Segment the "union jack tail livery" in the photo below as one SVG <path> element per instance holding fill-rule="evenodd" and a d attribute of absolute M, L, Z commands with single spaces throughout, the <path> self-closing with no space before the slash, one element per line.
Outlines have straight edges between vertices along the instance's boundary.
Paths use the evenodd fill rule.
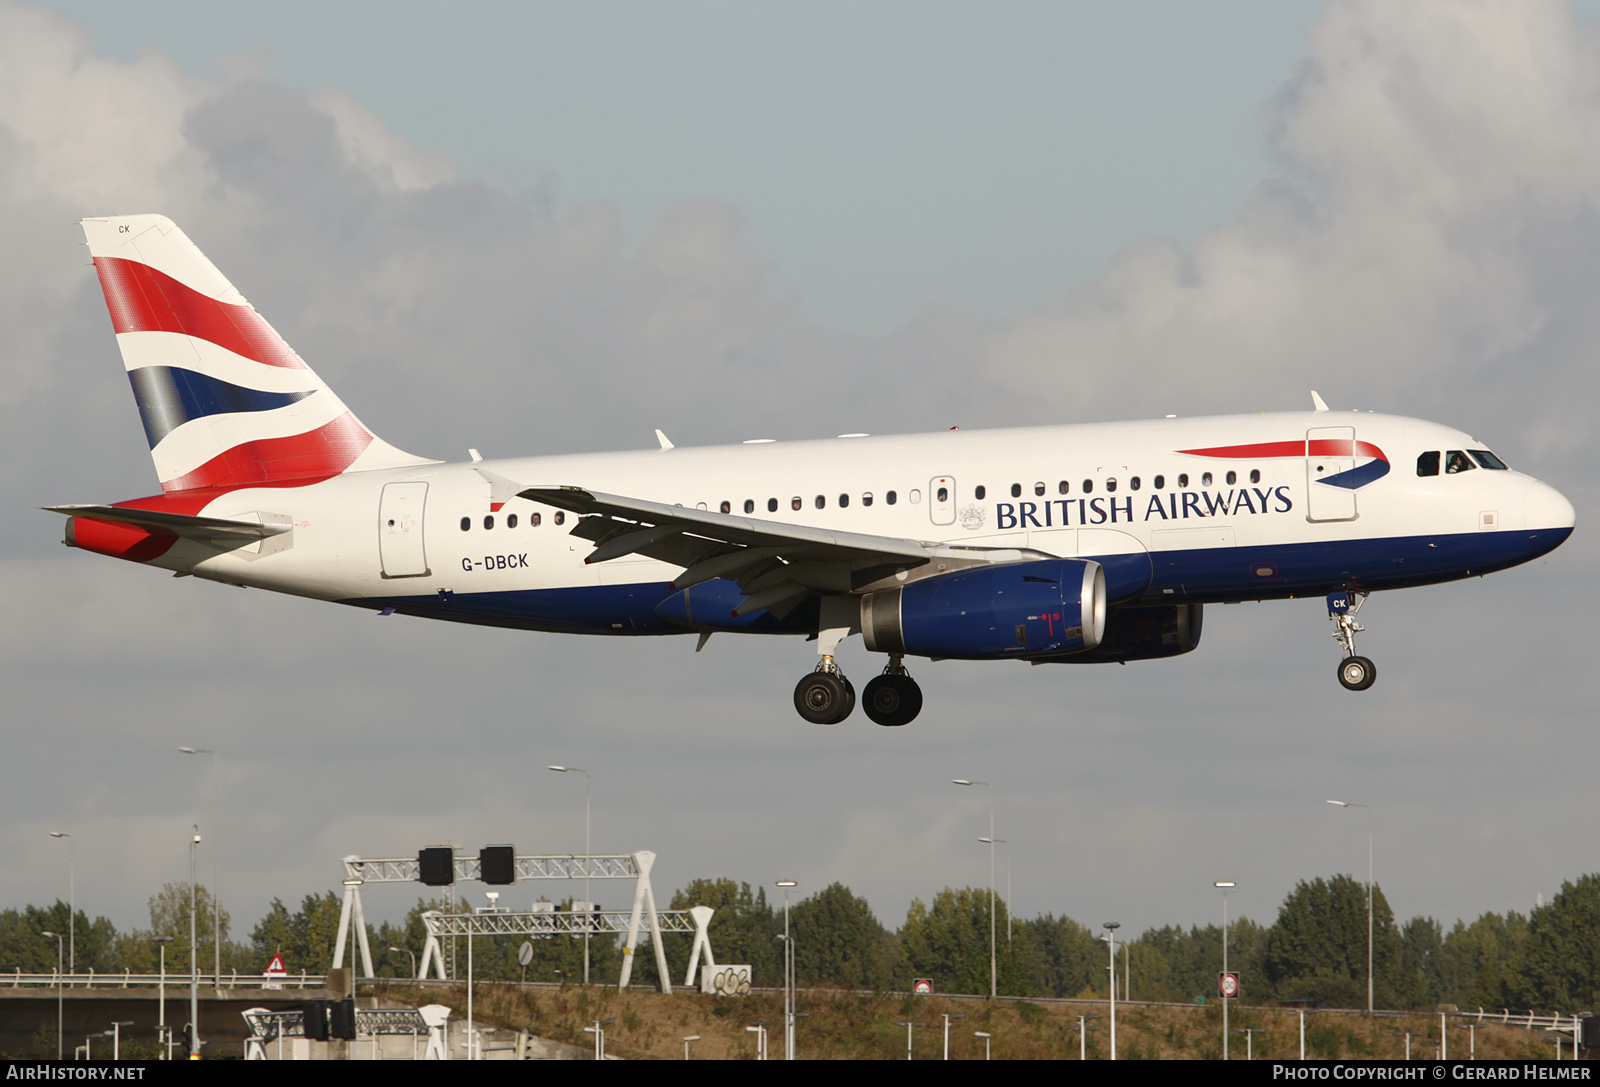
<path fill-rule="evenodd" d="M 352 470 L 401 467 L 428 463 L 390 446 L 368 430 L 171 220 L 157 214 L 88 219 L 82 223 L 164 492 L 281 484 L 327 478 Z"/>

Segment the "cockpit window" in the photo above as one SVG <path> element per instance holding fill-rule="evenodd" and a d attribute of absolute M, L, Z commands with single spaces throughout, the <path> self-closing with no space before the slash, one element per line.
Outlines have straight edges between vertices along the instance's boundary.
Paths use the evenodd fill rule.
<path fill-rule="evenodd" d="M 1475 469 L 1476 465 L 1471 461 L 1463 451 L 1457 450 L 1451 450 L 1445 454 L 1445 474 L 1455 474 Z"/>
<path fill-rule="evenodd" d="M 1438 476 L 1440 469 L 1440 451 L 1430 451 L 1420 454 L 1417 459 L 1416 474 L 1420 477 Z"/>
<path fill-rule="evenodd" d="M 1508 466 L 1490 451 L 1484 450 L 1468 450 L 1469 454 L 1482 468 L 1493 470 L 1508 470 Z"/>

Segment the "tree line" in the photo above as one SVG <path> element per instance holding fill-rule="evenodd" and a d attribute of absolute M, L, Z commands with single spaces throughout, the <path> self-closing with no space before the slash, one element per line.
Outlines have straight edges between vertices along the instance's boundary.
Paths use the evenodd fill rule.
<path fill-rule="evenodd" d="M 1438 1005 L 1572 1012 L 1600 1005 L 1600 875 L 1585 875 L 1527 915 L 1489 913 L 1447 929 L 1429 916 L 1397 924 L 1380 886 L 1372 888 L 1373 982 L 1377 1007 L 1419 1009 Z M 864 899 L 837 883 L 790 905 L 796 974 L 802 986 L 901 992 L 926 977 L 938 992 L 984 994 L 989 988 L 990 906 L 985 889 L 947 887 L 927 903 L 914 899 L 898 931 L 883 926 Z M 1245 1002 L 1315 1001 L 1334 1008 L 1366 1006 L 1368 927 L 1366 884 L 1349 875 L 1299 882 L 1268 927 L 1244 917 L 1228 924 L 1229 968 L 1240 974 Z M 1105 997 L 1109 949 L 1100 935 L 1064 915 L 1013 919 L 1000 898 L 995 899 L 996 967 L 1000 994 L 1018 996 Z M 246 940 L 233 939 L 230 919 L 203 886 L 196 892 L 201 971 L 211 972 L 213 919 L 220 921 L 223 973 L 260 974 L 274 953 L 282 956 L 290 973 L 324 973 L 331 962 L 342 903 L 336 892 L 306 896 L 295 911 L 276 898 Z M 1220 925 L 1152 928 L 1117 949 L 1119 988 L 1128 983 L 1134 1000 L 1185 1001 L 1214 998 L 1222 959 Z M 716 910 L 709 932 L 717 962 L 749 964 L 756 986 L 781 985 L 783 907 L 769 900 L 765 889 L 727 879 L 695 880 L 674 894 L 670 907 L 709 906 Z M 78 971 L 156 973 L 162 946 L 169 974 L 189 973 L 189 885 L 168 884 L 149 900 L 149 926 L 120 933 L 108 919 L 75 915 L 75 954 Z M 473 973 L 482 980 L 576 981 L 583 976 L 582 938 L 560 936 L 532 940 L 533 959 L 525 968 L 517 959 L 524 937 L 476 938 Z M 68 933 L 70 910 L 62 902 L 0 911 L 0 972 L 48 973 L 57 966 L 57 944 L 43 932 Z M 378 977 L 410 978 L 424 950 L 423 911 L 452 908 L 440 899 L 422 899 L 401 920 L 367 927 Z M 619 942 L 608 936 L 592 939 L 592 979 L 614 983 L 621 958 Z M 664 952 L 674 984 L 684 981 L 690 947 L 687 938 L 667 937 Z M 636 954 L 634 984 L 656 983 L 656 959 L 646 944 Z M 465 947 L 448 948 L 457 957 L 452 976 L 465 976 Z"/>

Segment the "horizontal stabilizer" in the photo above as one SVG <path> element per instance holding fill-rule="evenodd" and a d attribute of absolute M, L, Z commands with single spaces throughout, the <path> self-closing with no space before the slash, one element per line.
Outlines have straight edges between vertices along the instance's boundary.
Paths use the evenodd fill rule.
<path fill-rule="evenodd" d="M 239 541 L 258 540 L 288 532 L 292 526 L 288 518 L 277 518 L 273 515 L 263 515 L 263 521 L 236 520 L 103 505 L 60 505 L 43 509 L 69 516 L 132 525 L 193 539 Z"/>

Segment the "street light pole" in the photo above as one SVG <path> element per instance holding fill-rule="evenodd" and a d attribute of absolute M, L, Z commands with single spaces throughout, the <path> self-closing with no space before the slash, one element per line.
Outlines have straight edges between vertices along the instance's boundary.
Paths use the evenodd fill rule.
<path fill-rule="evenodd" d="M 189 1059 L 198 1061 L 200 1048 L 198 1005 L 198 971 L 196 913 L 197 904 L 196 881 L 196 850 L 202 839 L 196 824 L 193 830 L 189 851 L 191 895 L 190 928 L 190 951 L 191 961 Z"/>
<path fill-rule="evenodd" d="M 1107 930 L 1105 937 L 1108 944 L 1109 962 L 1108 975 L 1110 995 L 1109 1012 L 1109 1032 L 1111 1060 L 1117 1060 L 1116 1031 L 1115 935 L 1116 930 L 1121 927 L 1119 922 L 1105 922 L 1102 927 Z"/>
<path fill-rule="evenodd" d="M 988 789 L 989 827 L 990 832 L 987 839 L 979 839 L 988 843 L 990 858 L 989 900 L 991 989 L 990 998 L 995 999 L 997 995 L 996 922 L 995 899 L 995 852 L 993 787 L 990 783 L 966 779 L 952 779 L 952 783 L 964 786 L 982 786 Z"/>
<path fill-rule="evenodd" d="M 58 1030 L 57 1034 L 58 1046 L 57 1060 L 63 1059 L 63 1045 L 62 1041 L 64 1025 L 63 983 L 62 972 L 63 967 L 62 952 L 62 936 L 57 933 L 46 931 L 41 934 L 48 938 L 54 938 L 58 945 L 58 965 L 57 974 L 58 1004 Z"/>
<path fill-rule="evenodd" d="M 966 1017 L 964 1013 L 953 1013 L 945 1012 L 941 1014 L 944 1021 L 943 1026 L 943 1060 L 947 1061 L 950 1059 L 949 1046 L 950 1022 L 954 1020 Z"/>
<path fill-rule="evenodd" d="M 1223 949 L 1222 960 L 1222 973 L 1225 979 L 1228 972 L 1228 925 L 1227 900 L 1229 891 L 1237 886 L 1235 881 L 1215 881 L 1214 886 L 1222 891 L 1222 915 L 1223 919 L 1222 936 Z M 1223 1007 L 1223 1060 L 1229 1060 L 1229 1006 L 1230 1000 L 1226 991 L 1220 991 Z"/>
<path fill-rule="evenodd" d="M 214 929 L 214 976 L 220 986 L 220 955 L 221 945 L 220 928 L 219 871 L 220 855 L 213 840 L 213 881 L 210 891 L 212 900 Z M 213 749 L 203 749 L 180 746 L 179 751 L 187 755 L 212 754 L 211 775 L 213 792 L 213 837 L 220 822 L 220 799 L 221 783 L 218 775 L 217 752 Z"/>
<path fill-rule="evenodd" d="M 585 818 L 585 869 L 584 891 L 586 907 L 584 926 L 584 969 L 583 982 L 586 987 L 590 982 L 590 947 L 591 929 L 594 921 L 592 900 L 590 893 L 590 863 L 588 856 L 591 852 L 590 835 L 591 819 L 592 778 L 588 771 L 581 768 L 556 765 L 550 765 L 546 769 L 561 773 L 577 772 L 584 774 L 586 781 Z"/>
<path fill-rule="evenodd" d="M 69 972 L 75 976 L 76 971 L 75 966 L 75 838 L 68 832 L 50 832 L 51 837 L 59 839 L 67 839 L 69 844 L 69 941 L 68 964 Z"/>
<path fill-rule="evenodd" d="M 160 966 L 158 1025 L 158 1035 L 163 1047 L 163 1059 L 170 1059 L 170 1045 L 167 1038 L 167 1029 L 165 1019 L 165 983 L 166 979 L 165 960 L 166 945 L 174 940 L 173 936 L 156 936 L 151 939 L 158 945 Z"/>
<path fill-rule="evenodd" d="M 797 886 L 797 881 L 790 879 L 779 879 L 775 885 L 784 888 L 784 985 L 785 1061 L 795 1060 L 795 1017 L 794 1013 L 795 967 L 790 922 L 790 890 Z"/>
<path fill-rule="evenodd" d="M 1091 1030 L 1098 1030 L 1098 1027 L 1088 1027 L 1088 1021 L 1100 1018 L 1097 1014 L 1091 1015 L 1086 1014 L 1079 1016 L 1078 1032 L 1080 1033 L 1080 1061 L 1086 1061 L 1086 1035 Z"/>
<path fill-rule="evenodd" d="M 1368 940 L 1367 973 L 1367 1010 L 1369 1017 L 1373 1014 L 1374 1006 L 1373 950 L 1374 944 L 1373 871 L 1373 848 L 1374 826 L 1372 809 L 1368 804 L 1329 800 L 1328 804 L 1348 809 L 1358 807 L 1366 809 L 1369 821 L 1369 860 L 1367 886 Z"/>

